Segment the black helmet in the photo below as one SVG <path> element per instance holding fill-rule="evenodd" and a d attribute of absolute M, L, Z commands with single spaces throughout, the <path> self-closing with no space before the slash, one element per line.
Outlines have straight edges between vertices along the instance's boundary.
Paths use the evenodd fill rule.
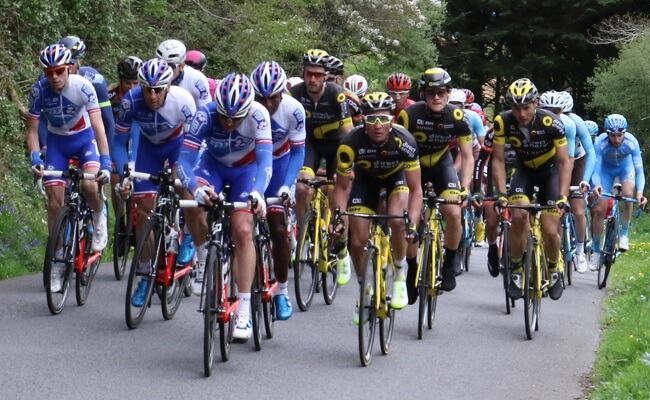
<path fill-rule="evenodd" d="M 448 72 L 443 69 L 438 67 L 434 67 L 426 70 L 421 76 L 420 85 L 420 90 L 424 90 L 428 88 L 432 88 L 441 87 L 451 88 L 451 83 L 452 79 Z"/>
<path fill-rule="evenodd" d="M 85 44 L 79 37 L 75 36 L 67 36 L 62 38 L 58 42 L 58 44 L 62 44 L 71 51 L 71 61 L 76 62 L 81 59 L 85 56 L 86 48 Z"/>
<path fill-rule="evenodd" d="M 129 56 L 120 60 L 117 67 L 118 73 L 120 79 L 138 79 L 138 69 L 142 66 L 143 62 L 140 58 L 133 56 Z"/>

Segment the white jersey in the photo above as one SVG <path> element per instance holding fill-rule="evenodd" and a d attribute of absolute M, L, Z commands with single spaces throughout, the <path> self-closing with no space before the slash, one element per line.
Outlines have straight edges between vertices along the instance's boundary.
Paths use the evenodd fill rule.
<path fill-rule="evenodd" d="M 134 88 L 125 94 L 122 100 L 116 123 L 116 130 L 120 133 L 129 133 L 132 122 L 137 122 L 141 129 L 141 136 L 145 136 L 149 141 L 155 144 L 172 141 L 180 135 L 189 131 L 191 120 L 196 111 L 196 106 L 192 97 L 186 90 L 176 86 L 170 86 L 163 106 L 154 111 L 147 106 L 143 96 L 141 87 Z"/>
<path fill-rule="evenodd" d="M 48 131 L 54 134 L 70 136 L 91 127 L 89 113 L 100 112 L 96 91 L 90 81 L 76 74 L 69 74 L 69 84 L 60 93 L 51 88 L 47 78 L 42 79 L 33 86 L 29 98 L 29 118 L 34 119 L 40 119 L 42 113 L 47 120 Z"/>
<path fill-rule="evenodd" d="M 306 139 L 305 120 L 305 110 L 301 103 L 289 95 L 285 95 L 281 94 L 282 98 L 280 105 L 276 111 L 271 117 L 271 126 L 273 146 L 273 160 L 277 159 L 288 153 L 291 145 L 304 145 Z"/>
<path fill-rule="evenodd" d="M 212 100 L 209 90 L 209 84 L 205 75 L 201 72 L 187 65 L 186 65 L 183 70 L 179 75 L 172 83 L 172 85 L 178 86 L 188 91 L 194 99 L 197 109 L 202 106 L 208 103 Z"/>

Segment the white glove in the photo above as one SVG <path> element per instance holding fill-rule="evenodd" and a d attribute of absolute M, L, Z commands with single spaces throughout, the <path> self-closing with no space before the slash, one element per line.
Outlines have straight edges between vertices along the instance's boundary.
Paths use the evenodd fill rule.
<path fill-rule="evenodd" d="M 277 195 L 278 197 L 282 197 L 285 193 L 288 197 L 290 202 L 290 205 L 292 205 L 295 203 L 295 199 L 292 191 L 287 185 L 283 186 L 278 190 Z"/>
<path fill-rule="evenodd" d="M 204 205 L 206 202 L 206 197 L 208 197 L 208 195 L 210 188 L 207 186 L 199 186 L 194 192 L 194 196 L 196 201 L 200 204 Z"/>
<path fill-rule="evenodd" d="M 588 182 L 585 180 L 584 180 L 580 182 L 579 186 L 581 189 L 586 188 L 586 191 L 588 191 L 590 190 L 590 186 Z"/>
<path fill-rule="evenodd" d="M 97 176 L 98 178 L 101 177 L 104 183 L 108 183 L 110 181 L 111 171 L 109 170 L 100 170 Z"/>
<path fill-rule="evenodd" d="M 256 191 L 254 191 L 250 193 L 250 195 L 253 199 L 257 200 L 258 204 L 262 207 L 262 215 L 265 215 L 266 213 L 266 204 L 264 199 L 260 193 Z"/>

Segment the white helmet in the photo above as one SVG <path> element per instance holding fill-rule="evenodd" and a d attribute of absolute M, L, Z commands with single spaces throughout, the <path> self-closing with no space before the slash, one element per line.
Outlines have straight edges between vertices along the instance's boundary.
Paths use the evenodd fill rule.
<path fill-rule="evenodd" d="M 178 40 L 173 39 L 169 39 L 162 42 L 158 47 L 156 51 L 157 57 L 165 61 L 170 64 L 179 64 L 185 61 L 186 57 L 186 47 L 183 43 Z"/>
<path fill-rule="evenodd" d="M 356 94 L 360 99 L 364 96 L 368 90 L 368 84 L 366 80 L 362 75 L 355 74 L 348 77 L 344 82 L 344 88 Z"/>
<path fill-rule="evenodd" d="M 303 79 L 299 77 L 290 77 L 287 79 L 286 88 L 289 89 L 294 86 L 303 82 Z"/>
<path fill-rule="evenodd" d="M 467 97 L 465 93 L 462 89 L 452 89 L 451 93 L 448 100 L 449 103 L 461 103 L 463 106 L 465 102 Z"/>

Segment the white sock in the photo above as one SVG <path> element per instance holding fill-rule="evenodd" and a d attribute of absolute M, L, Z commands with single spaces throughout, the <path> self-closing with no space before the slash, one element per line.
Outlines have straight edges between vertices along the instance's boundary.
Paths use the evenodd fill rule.
<path fill-rule="evenodd" d="M 407 267 L 406 257 L 400 260 L 396 259 L 395 258 L 394 262 L 396 270 L 395 272 L 395 276 L 401 278 L 405 278 L 405 267 Z"/>
<path fill-rule="evenodd" d="M 288 297 L 288 282 L 282 282 L 284 283 L 279 283 L 278 288 L 277 295 L 287 295 Z"/>
<path fill-rule="evenodd" d="M 577 242 L 576 254 L 579 255 L 585 254 L 584 253 L 584 242 Z"/>
<path fill-rule="evenodd" d="M 207 252 L 206 243 L 205 243 L 200 246 L 198 246 L 196 247 L 196 251 L 197 261 L 202 262 L 200 261 L 205 262 L 205 261 L 207 257 Z"/>
<path fill-rule="evenodd" d="M 248 317 L 250 314 L 250 307 L 251 293 L 244 293 L 240 292 L 239 295 L 239 301 L 237 309 L 237 314 L 240 315 L 245 315 Z"/>

